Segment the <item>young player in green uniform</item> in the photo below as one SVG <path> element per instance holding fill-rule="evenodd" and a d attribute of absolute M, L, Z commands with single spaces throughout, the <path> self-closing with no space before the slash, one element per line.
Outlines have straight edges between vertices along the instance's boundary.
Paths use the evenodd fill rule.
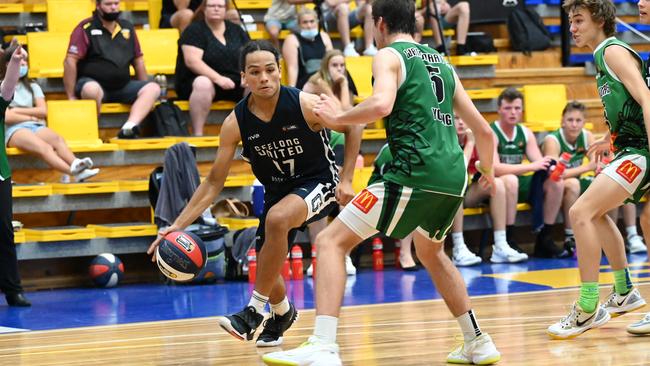
<path fill-rule="evenodd" d="M 562 339 L 574 337 L 592 328 L 603 326 L 612 316 L 620 315 L 645 305 L 645 301 L 632 285 L 622 237 L 616 226 L 606 213 L 629 199 L 636 201 L 647 191 L 649 184 L 647 171 L 649 152 L 647 129 L 650 125 L 650 93 L 645 83 L 641 57 L 627 45 L 613 37 L 615 30 L 615 8 L 611 0 L 567 0 L 563 5 L 569 15 L 571 33 L 578 47 L 589 47 L 594 53 L 598 91 L 605 110 L 605 119 L 609 129 L 604 138 L 595 142 L 588 151 L 598 158 L 611 149 L 614 153 L 614 158 L 570 209 L 569 214 L 575 233 L 581 280 L 580 295 L 568 315 L 547 329 L 550 337 Z M 600 307 L 598 281 L 601 258 L 601 250 L 605 252 L 612 269 L 615 281 L 614 290 Z"/>
<path fill-rule="evenodd" d="M 347 112 L 338 112 L 330 98 L 323 95 L 316 111 L 321 118 L 335 124 L 364 124 L 385 117 L 388 142 L 393 158 L 380 181 L 364 189 L 317 238 L 318 260 L 316 283 L 316 316 L 314 333 L 303 346 L 289 351 L 266 354 L 262 359 L 269 365 L 341 365 L 336 339 L 337 327 L 345 281 L 344 256 L 348 250 L 379 231 L 391 237 L 402 238 L 415 230 L 414 239 L 418 256 L 428 271 L 450 310 L 459 321 L 465 341 L 448 355 L 447 362 L 485 364 L 497 362 L 501 357 L 490 337 L 480 329 L 471 308 L 464 281 L 443 250 L 443 241 L 464 195 L 467 181 L 466 167 L 454 126 L 454 110 L 463 118 L 475 134 L 480 161 L 479 168 L 483 174 L 479 184 L 491 185 L 493 179 L 492 164 L 494 148 L 492 133 L 487 123 L 473 105 L 453 69 L 439 53 L 429 47 L 415 43 L 413 36 L 415 29 L 413 0 L 374 0 L 373 7 L 376 43 L 381 49 L 373 60 L 374 94 Z"/>

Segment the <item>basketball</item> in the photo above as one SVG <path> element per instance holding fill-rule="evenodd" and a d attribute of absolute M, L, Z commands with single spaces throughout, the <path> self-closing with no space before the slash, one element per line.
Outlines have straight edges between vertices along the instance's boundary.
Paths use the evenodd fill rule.
<path fill-rule="evenodd" d="M 156 252 L 156 258 L 159 269 L 165 276 L 175 281 L 183 282 L 192 280 L 197 276 L 204 267 L 207 261 L 207 254 L 205 245 L 197 235 L 189 232 L 173 232 L 166 235 L 161 241 Z"/>
<path fill-rule="evenodd" d="M 109 288 L 117 285 L 122 280 L 124 273 L 124 266 L 121 260 L 111 253 L 103 253 L 94 258 L 91 263 L 89 269 L 89 274 L 95 285 L 99 287 Z"/>

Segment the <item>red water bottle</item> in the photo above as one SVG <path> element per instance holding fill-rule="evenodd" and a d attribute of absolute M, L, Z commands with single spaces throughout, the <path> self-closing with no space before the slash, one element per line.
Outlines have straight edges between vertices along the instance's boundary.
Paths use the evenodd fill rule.
<path fill-rule="evenodd" d="M 315 279 L 316 273 L 317 257 L 317 253 L 315 245 L 312 244 L 311 255 L 311 261 L 312 273 L 312 277 L 314 277 Z"/>
<path fill-rule="evenodd" d="M 291 279 L 291 273 L 289 259 L 289 253 L 287 253 L 287 256 L 284 261 L 282 269 L 281 274 L 284 280 L 287 281 Z"/>
<path fill-rule="evenodd" d="M 292 280 L 303 280 L 303 254 L 300 245 L 294 245 L 291 250 L 291 258 Z"/>
<path fill-rule="evenodd" d="M 373 251 L 373 269 L 376 271 L 382 271 L 384 267 L 383 244 L 380 237 L 374 238 L 372 243 Z"/>
<path fill-rule="evenodd" d="M 569 163 L 571 158 L 571 154 L 567 152 L 565 152 L 561 154 L 561 155 L 555 166 L 555 169 L 551 172 L 550 179 L 554 181 L 559 181 L 566 168 L 566 167 Z"/>
<path fill-rule="evenodd" d="M 247 253 L 248 265 L 248 282 L 251 283 L 255 283 L 256 279 L 256 253 L 255 248 L 250 248 Z"/>
<path fill-rule="evenodd" d="M 399 269 L 400 268 L 401 268 L 400 256 L 401 254 L 401 240 L 399 239 L 397 240 L 395 240 L 395 248 L 394 252 L 395 260 L 395 267 Z"/>

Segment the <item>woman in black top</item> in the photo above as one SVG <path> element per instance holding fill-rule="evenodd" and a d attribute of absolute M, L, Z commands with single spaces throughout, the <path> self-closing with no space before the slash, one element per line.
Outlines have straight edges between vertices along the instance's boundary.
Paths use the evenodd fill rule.
<path fill-rule="evenodd" d="M 181 32 L 191 23 L 194 13 L 201 3 L 201 0 L 162 0 L 162 9 L 160 23 L 160 28 L 177 28 Z"/>
<path fill-rule="evenodd" d="M 241 47 L 248 41 L 248 37 L 241 27 L 225 20 L 226 12 L 226 0 L 203 0 L 195 15 L 194 21 L 185 30 L 178 41 L 179 47 L 176 68 L 176 91 L 179 98 L 190 102 L 190 113 L 194 135 L 199 136 L 203 135 L 203 128 L 210 109 L 211 103 L 215 100 L 224 100 L 239 101 L 243 95 L 243 89 L 241 85 L 238 56 Z"/>

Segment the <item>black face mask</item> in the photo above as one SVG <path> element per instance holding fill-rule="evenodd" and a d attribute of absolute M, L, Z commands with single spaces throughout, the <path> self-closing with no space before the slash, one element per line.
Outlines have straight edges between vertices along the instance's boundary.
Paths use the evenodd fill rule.
<path fill-rule="evenodd" d="M 121 13 L 120 11 L 108 13 L 104 13 L 103 11 L 99 13 L 102 18 L 103 19 L 107 21 L 116 21 L 119 17 Z"/>

